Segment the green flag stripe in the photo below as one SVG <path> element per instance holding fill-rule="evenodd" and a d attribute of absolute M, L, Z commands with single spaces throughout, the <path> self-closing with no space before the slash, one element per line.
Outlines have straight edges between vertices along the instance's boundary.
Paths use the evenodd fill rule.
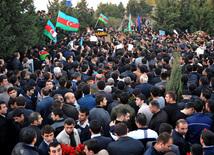
<path fill-rule="evenodd" d="M 45 29 L 44 34 L 50 38 L 52 40 L 54 40 L 51 34 L 51 33 L 46 30 Z"/>
<path fill-rule="evenodd" d="M 59 27 L 65 30 L 70 31 L 78 31 L 78 28 L 73 28 L 65 25 L 58 22 L 56 23 L 56 27 Z"/>
<path fill-rule="evenodd" d="M 99 17 L 100 20 L 106 24 L 107 22 L 101 18 Z"/>

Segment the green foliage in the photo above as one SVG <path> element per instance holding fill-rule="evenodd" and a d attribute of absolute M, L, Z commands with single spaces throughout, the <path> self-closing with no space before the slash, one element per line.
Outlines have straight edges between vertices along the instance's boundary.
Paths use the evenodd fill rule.
<path fill-rule="evenodd" d="M 97 18 L 99 17 L 100 13 L 103 13 L 107 18 L 112 17 L 123 19 L 124 18 L 124 14 L 125 10 L 123 4 L 121 3 L 117 6 L 116 4 L 108 3 L 102 4 L 104 3 L 100 3 L 98 6 L 97 10 L 96 10 L 95 14 Z"/>
<path fill-rule="evenodd" d="M 78 32 L 80 32 L 80 33 L 86 30 L 86 27 L 94 27 L 94 26 L 96 22 L 91 14 L 91 13 L 86 11 L 87 5 L 87 4 L 86 0 L 82 0 L 78 3 L 77 4 L 78 9 L 74 9 L 72 5 L 70 6 L 66 6 L 65 3 L 66 0 L 64 0 L 61 2 L 57 1 L 59 0 L 54 0 L 53 2 L 49 2 L 49 6 L 50 5 L 48 9 L 51 10 L 51 11 L 53 14 L 51 18 L 51 22 L 55 25 L 59 11 L 60 11 L 70 16 L 77 18 L 80 24 L 80 27 Z"/>
<path fill-rule="evenodd" d="M 177 102 L 181 102 L 180 101 L 182 98 L 182 88 L 183 86 L 181 80 L 182 72 L 180 60 L 180 52 L 176 51 L 175 53 L 174 51 L 173 58 L 173 66 L 171 72 L 170 78 L 167 83 L 166 92 L 169 91 L 175 91 L 177 95 Z"/>
<path fill-rule="evenodd" d="M 175 28 L 178 32 L 183 31 L 187 29 L 192 33 L 198 30 L 201 30 L 206 32 L 211 33 L 214 25 L 213 20 L 214 19 L 213 15 L 214 11 L 213 7 L 214 5 L 210 2 L 206 0 L 173 0 L 175 1 L 167 0 L 156 0 L 156 4 L 155 15 L 150 17 L 154 18 L 154 22 L 153 26 L 156 32 L 158 32 L 158 30 L 163 30 L 170 34 L 174 32 L 173 31 Z"/>
<path fill-rule="evenodd" d="M 139 2 L 136 0 L 129 0 L 128 4 L 127 5 L 127 16 L 128 16 L 130 12 L 132 16 L 133 17 L 137 17 L 139 12 L 140 16 L 146 17 L 147 15 L 151 13 L 152 9 L 152 5 L 149 5 L 148 2 L 147 4 L 145 0 L 140 0 Z"/>
<path fill-rule="evenodd" d="M 37 23 L 37 17 L 33 3 L 33 0 L 15 0 L 17 1 L 9 0 L 1 0 L 0 5 L 0 27 L 1 31 L 0 36 L 0 44 L 1 48 L 0 57 L 5 57 L 13 54 L 14 52 L 19 51 L 27 50 L 31 48 L 33 46 L 37 45 L 39 41 L 39 37 L 37 36 L 38 32 L 38 29 L 36 25 Z"/>

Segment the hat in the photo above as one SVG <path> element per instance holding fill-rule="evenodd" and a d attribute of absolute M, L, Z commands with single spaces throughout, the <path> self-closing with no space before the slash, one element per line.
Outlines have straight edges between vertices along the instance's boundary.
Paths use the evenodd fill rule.
<path fill-rule="evenodd" d="M 31 79 L 28 81 L 28 85 L 32 86 L 36 86 L 37 85 L 35 81 L 36 80 Z"/>
<path fill-rule="evenodd" d="M 192 95 L 190 91 L 188 90 L 184 90 L 182 95 Z"/>

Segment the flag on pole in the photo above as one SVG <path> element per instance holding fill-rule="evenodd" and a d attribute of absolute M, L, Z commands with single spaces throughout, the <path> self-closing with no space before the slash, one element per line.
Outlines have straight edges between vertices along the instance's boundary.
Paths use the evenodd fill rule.
<path fill-rule="evenodd" d="M 53 39 L 56 44 L 57 41 L 57 36 L 56 38 L 57 34 L 55 28 L 51 22 L 49 19 L 45 28 L 44 34 L 50 38 L 52 41 Z"/>
<path fill-rule="evenodd" d="M 138 17 L 136 21 L 136 25 L 140 28 L 138 29 L 141 30 L 141 23 L 140 18 L 138 13 Z"/>
<path fill-rule="evenodd" d="M 122 29 L 123 19 L 118 30 L 119 31 L 123 30 Z"/>
<path fill-rule="evenodd" d="M 128 23 L 129 33 L 133 34 L 132 33 L 131 22 L 132 22 L 131 17 L 131 13 L 129 16 L 129 25 Z"/>
<path fill-rule="evenodd" d="M 100 20 L 106 24 L 108 22 L 108 18 L 101 13 L 99 17 Z"/>
<path fill-rule="evenodd" d="M 56 27 L 59 27 L 65 30 L 72 31 L 78 31 L 79 26 L 79 22 L 78 19 L 71 16 L 69 16 L 64 13 L 60 11 L 59 10 L 59 14 L 57 20 Z"/>

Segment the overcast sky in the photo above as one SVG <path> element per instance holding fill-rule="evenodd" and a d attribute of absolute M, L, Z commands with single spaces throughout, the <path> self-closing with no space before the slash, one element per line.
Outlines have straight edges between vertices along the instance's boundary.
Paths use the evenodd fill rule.
<path fill-rule="evenodd" d="M 93 7 L 95 11 L 97 8 L 97 6 L 100 2 L 105 3 L 110 3 L 110 2 L 114 4 L 118 4 L 117 5 L 121 2 L 122 2 L 125 8 L 129 0 L 87 0 L 88 5 L 89 9 L 91 7 Z M 47 12 L 47 8 L 48 0 L 34 0 L 35 8 L 36 6 L 36 11 L 39 10 L 46 10 Z M 79 0 L 72 0 L 73 6 L 77 6 L 76 5 L 78 1 Z"/>

